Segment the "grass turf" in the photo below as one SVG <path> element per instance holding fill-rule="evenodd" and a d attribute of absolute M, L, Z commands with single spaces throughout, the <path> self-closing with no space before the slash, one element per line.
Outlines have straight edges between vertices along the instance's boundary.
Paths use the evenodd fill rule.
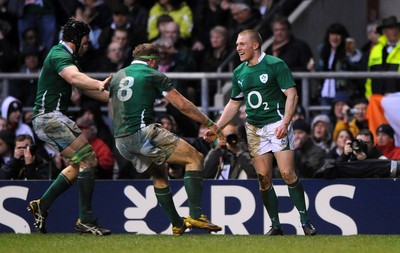
<path fill-rule="evenodd" d="M 275 237 L 268 237 L 261 235 L 210 235 L 206 234 L 196 235 L 185 235 L 180 237 L 169 235 L 149 235 L 117 234 L 104 237 L 100 237 L 87 234 L 82 235 L 74 234 L 0 234 L 0 252 L 14 253 L 35 252 L 45 253 L 78 252 L 82 253 L 87 252 L 106 253 L 129 252 L 141 253 L 142 252 L 161 252 L 185 253 L 192 252 L 206 253 L 213 252 L 244 253 L 248 252 L 299 253 L 311 252 L 316 253 L 320 252 L 327 253 L 332 252 L 339 253 L 343 252 L 348 253 L 361 253 L 400 252 L 400 235 L 356 235 L 352 236 L 318 235 L 313 237 L 299 236 L 294 235 Z"/>

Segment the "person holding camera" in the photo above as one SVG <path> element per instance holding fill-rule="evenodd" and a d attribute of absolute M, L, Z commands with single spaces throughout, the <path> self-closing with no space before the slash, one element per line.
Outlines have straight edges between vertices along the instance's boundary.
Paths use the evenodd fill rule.
<path fill-rule="evenodd" d="M 211 178 L 223 180 L 230 179 L 239 179 L 258 178 L 254 166 L 252 165 L 249 152 L 244 150 L 243 147 L 244 143 L 241 142 L 238 135 L 238 128 L 234 123 L 229 123 L 222 131 L 227 140 L 218 140 L 217 146 L 208 153 L 205 159 L 204 165 L 203 176 L 205 178 Z"/>
<path fill-rule="evenodd" d="M 14 154 L 12 158 L 5 164 L 1 167 L 0 172 L 0 179 L 13 179 L 15 180 L 20 179 L 24 180 L 29 179 L 49 179 L 49 173 L 50 167 L 48 162 L 41 158 L 38 154 L 36 146 L 33 141 L 32 137 L 28 134 L 23 134 L 17 136 L 15 140 L 15 145 Z"/>
<path fill-rule="evenodd" d="M 350 140 L 346 141 L 346 144 L 344 148 L 344 152 L 336 159 L 337 162 L 354 161 L 358 160 L 375 159 L 387 159 L 374 145 L 374 140 L 372 132 L 367 129 L 362 129 L 358 134 L 354 140 Z"/>
<path fill-rule="evenodd" d="M 336 123 L 333 134 L 333 140 L 337 139 L 339 131 L 345 128 L 350 130 L 355 137 L 358 134 L 360 130 L 364 129 L 368 129 L 369 125 L 366 117 L 366 113 L 368 105 L 368 101 L 364 98 L 359 99 L 355 100 L 353 108 L 345 104 L 342 109 L 343 118 L 338 120 Z"/>

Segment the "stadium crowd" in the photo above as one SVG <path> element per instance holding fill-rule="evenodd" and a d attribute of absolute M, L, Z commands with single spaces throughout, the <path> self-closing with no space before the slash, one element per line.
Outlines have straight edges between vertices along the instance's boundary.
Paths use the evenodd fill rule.
<path fill-rule="evenodd" d="M 277 1 L 261 0 L 210 0 L 206 1 L 186 0 L 122 0 L 118 1 L 86 0 L 62 1 L 41 0 L 31 1 L 0 1 L 0 72 L 39 73 L 48 50 L 59 41 L 61 26 L 70 18 L 86 22 L 90 27 L 90 49 L 81 59 L 82 72 L 114 73 L 132 62 L 132 50 L 141 43 L 152 42 L 159 48 L 161 54 L 159 72 L 215 72 L 234 49 L 237 35 L 240 31 L 257 26 Z M 395 80 L 381 79 L 356 80 L 351 79 L 341 80 L 329 78 L 322 80 L 312 99 L 312 104 L 330 106 L 331 110 L 306 117 L 305 110 L 299 104 L 293 117 L 294 123 L 296 172 L 302 178 L 351 177 L 398 177 L 400 172 L 396 174 L 391 161 L 400 161 L 400 139 L 396 139 L 398 122 L 390 122 L 379 112 L 382 99 L 389 94 L 398 94 L 400 85 Z M 400 24 L 394 16 L 369 24 L 366 29 L 368 40 L 365 44 L 358 47 L 343 24 L 334 23 L 327 27 L 318 47 L 319 56 L 313 56 L 310 45 L 294 37 L 291 31 L 291 25 L 285 16 L 276 16 L 271 23 L 270 30 L 275 39 L 265 52 L 283 59 L 291 71 L 399 71 L 400 41 Z M 67 162 L 37 138 L 31 128 L 31 111 L 22 109 L 33 107 L 36 95 L 37 79 L 11 81 L 8 97 L 3 98 L 1 105 L 0 134 L 0 179 L 54 179 Z M 158 115 L 158 122 L 164 127 L 187 141 L 206 157 L 204 177 L 219 179 L 256 178 L 243 132 L 244 118 L 240 116 L 225 129 L 226 140 L 209 144 L 201 138 L 207 128 L 189 119 L 165 101 L 161 100 L 157 106 L 165 108 L 165 113 Z M 74 89 L 70 104 L 81 109 L 71 115 L 87 136 L 99 159 L 96 178 L 105 179 L 150 178 L 148 174 L 138 174 L 132 164 L 123 159 L 116 148 L 112 135 L 111 119 L 99 109 L 108 105 L 93 100 Z M 193 81 L 174 80 L 174 87 L 197 106 L 201 100 L 200 83 Z M 169 177 L 182 178 L 184 174 L 183 167 L 178 164 L 169 164 Z M 216 92 L 216 85 L 210 85 L 209 94 L 210 99 Z M 356 159 L 363 161 L 356 172 L 353 163 Z M 301 101 L 301 82 L 296 80 L 299 96 Z M 27 155 L 41 157 L 36 159 L 27 161 Z M 237 57 L 232 60 L 235 66 L 240 62 Z M 274 177 L 280 177 L 279 171 L 275 169 Z M 221 71 L 229 71 L 227 65 Z M 219 115 L 209 115 L 216 119 Z M 30 135 L 35 142 L 30 143 Z"/>

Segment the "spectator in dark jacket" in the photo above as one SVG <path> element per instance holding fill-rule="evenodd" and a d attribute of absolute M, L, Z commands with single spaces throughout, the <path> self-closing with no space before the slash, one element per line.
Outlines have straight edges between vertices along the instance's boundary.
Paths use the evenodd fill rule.
<path fill-rule="evenodd" d="M 295 161 L 296 171 L 301 178 L 310 178 L 314 177 L 316 172 L 322 167 L 325 161 L 325 151 L 314 143 L 310 137 L 310 126 L 305 120 L 299 119 L 293 123 L 294 136 L 295 144 Z"/>
<path fill-rule="evenodd" d="M 18 135 L 15 140 L 15 147 L 13 156 L 6 164 L 1 167 L 0 172 L 0 179 L 41 179 L 49 179 L 49 175 L 50 167 L 49 163 L 43 159 L 38 155 L 36 147 L 31 136 L 27 134 Z"/>

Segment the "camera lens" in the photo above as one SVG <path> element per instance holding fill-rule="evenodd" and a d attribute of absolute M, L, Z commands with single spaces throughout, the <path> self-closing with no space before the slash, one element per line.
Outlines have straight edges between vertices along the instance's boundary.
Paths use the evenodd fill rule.
<path fill-rule="evenodd" d="M 229 134 L 226 138 L 227 143 L 228 143 L 232 146 L 236 146 L 239 140 L 239 138 L 237 134 Z"/>

